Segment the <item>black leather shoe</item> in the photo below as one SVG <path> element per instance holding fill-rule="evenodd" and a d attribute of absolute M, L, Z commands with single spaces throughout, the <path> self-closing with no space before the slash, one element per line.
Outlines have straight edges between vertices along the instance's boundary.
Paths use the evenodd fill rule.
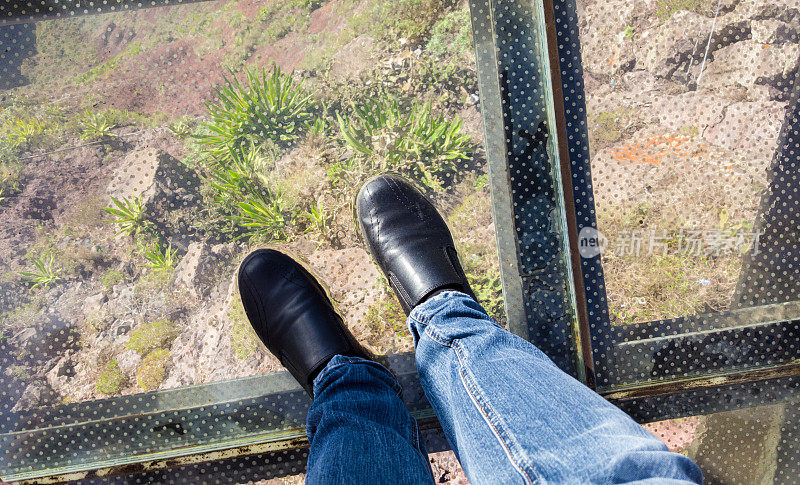
<path fill-rule="evenodd" d="M 260 249 L 248 255 L 240 266 L 238 276 L 239 291 L 247 317 L 262 341 L 313 398 L 313 379 L 336 354 L 371 358 L 349 333 L 322 287 L 308 271 L 288 255 L 272 249 Z"/>
<path fill-rule="evenodd" d="M 393 175 L 381 175 L 366 182 L 359 192 L 356 201 L 356 216 L 367 247 L 397 295 L 406 314 L 430 295 L 442 289 L 453 289 L 474 296 L 458 259 L 453 239 L 444 220 L 429 200 L 401 177 Z"/>

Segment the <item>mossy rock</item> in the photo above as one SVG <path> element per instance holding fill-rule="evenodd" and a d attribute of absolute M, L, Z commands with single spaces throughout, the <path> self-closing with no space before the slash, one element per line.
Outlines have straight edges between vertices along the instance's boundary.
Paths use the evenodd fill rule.
<path fill-rule="evenodd" d="M 113 395 L 118 394 L 121 389 L 125 386 L 127 380 L 126 377 L 119 367 L 117 360 L 113 359 L 107 363 L 104 371 L 100 376 L 95 386 L 98 393 L 109 395 Z"/>
<path fill-rule="evenodd" d="M 136 379 L 139 386 L 146 391 L 157 389 L 159 385 L 163 382 L 166 377 L 168 367 L 171 359 L 169 351 L 165 349 L 158 349 L 147 355 L 142 361 L 136 373 Z"/>
<path fill-rule="evenodd" d="M 139 326 L 131 332 L 130 340 L 124 345 L 127 349 L 135 351 L 143 356 L 158 349 L 162 349 L 168 346 L 177 336 L 179 332 L 173 323 L 167 320 L 160 320 L 153 322 L 144 324 Z"/>

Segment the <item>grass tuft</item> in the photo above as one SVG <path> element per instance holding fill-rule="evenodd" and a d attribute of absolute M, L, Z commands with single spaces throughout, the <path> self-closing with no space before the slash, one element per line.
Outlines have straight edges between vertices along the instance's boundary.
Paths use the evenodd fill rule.
<path fill-rule="evenodd" d="M 310 110 L 311 95 L 289 74 L 283 74 L 279 67 L 274 67 L 270 73 L 265 69 L 247 69 L 244 82 L 240 82 L 230 70 L 230 76 L 224 78 L 224 86 L 217 90 L 218 102 L 205 104 L 211 120 L 203 125 L 206 132 L 194 136 L 200 145 L 206 148 L 215 159 L 227 159 L 232 151 L 244 151 L 251 145 L 261 145 L 268 141 L 281 145 L 294 141 L 305 131 L 305 124 L 311 121 L 313 116 Z"/>

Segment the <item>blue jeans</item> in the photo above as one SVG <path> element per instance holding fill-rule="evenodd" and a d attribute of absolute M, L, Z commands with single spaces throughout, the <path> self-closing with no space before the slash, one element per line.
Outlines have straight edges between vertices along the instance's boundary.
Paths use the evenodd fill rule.
<path fill-rule="evenodd" d="M 666 445 L 609 402 L 556 367 L 537 347 L 498 326 L 479 304 L 463 293 L 449 291 L 438 294 L 413 310 L 407 322 L 416 344 L 416 361 L 421 385 L 471 483 L 702 483 L 700 469 L 686 456 L 668 451 Z M 392 374 L 379 364 L 359 358 L 336 356 L 314 380 L 315 398 L 307 417 L 307 432 L 311 444 L 306 479 L 308 483 L 434 483 L 418 425 L 408 413 L 399 395 L 399 386 Z"/>

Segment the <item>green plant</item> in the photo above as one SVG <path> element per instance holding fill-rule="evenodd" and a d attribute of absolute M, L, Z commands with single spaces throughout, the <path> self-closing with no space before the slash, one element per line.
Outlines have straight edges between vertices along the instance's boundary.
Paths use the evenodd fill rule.
<path fill-rule="evenodd" d="M 286 221 L 283 214 L 282 198 L 280 192 L 269 192 L 264 196 L 255 196 L 245 201 L 239 202 L 240 213 L 234 217 L 241 225 L 251 230 L 252 235 L 264 236 L 268 240 L 276 239 L 280 238 L 284 235 L 283 231 L 286 225 Z"/>
<path fill-rule="evenodd" d="M 392 294 L 375 302 L 368 310 L 365 316 L 365 320 L 368 324 L 371 330 L 379 335 L 384 333 L 389 329 L 396 334 L 402 336 L 410 336 L 406 323 L 405 315 L 397 299 Z"/>
<path fill-rule="evenodd" d="M 174 269 L 177 259 L 177 249 L 173 250 L 170 243 L 165 249 L 158 247 L 151 249 L 143 248 L 143 253 L 148 262 L 150 262 L 144 266 L 160 271 L 169 271 Z"/>
<path fill-rule="evenodd" d="M 419 180 L 430 187 L 435 188 L 441 186 L 441 176 L 455 172 L 457 162 L 468 159 L 475 149 L 467 136 L 461 133 L 461 120 L 434 114 L 430 104 L 416 105 L 404 109 L 398 99 L 385 95 L 365 102 L 360 106 L 353 106 L 353 114 L 346 119 L 337 113 L 341 133 L 346 144 L 368 159 L 372 169 L 380 172 L 394 170 Z"/>
<path fill-rule="evenodd" d="M 471 34 L 470 15 L 469 9 L 466 5 L 455 9 L 449 12 L 431 28 L 430 37 L 427 43 L 427 49 L 438 56 L 455 55 L 459 60 L 468 61 L 473 49 L 473 42 Z"/>
<path fill-rule="evenodd" d="M 365 10 L 363 14 L 357 16 L 356 23 L 361 25 L 374 36 L 389 40 L 401 37 L 415 43 L 426 39 L 434 25 L 457 5 L 458 0 L 398 0 L 390 2 L 375 2 L 374 6 Z"/>
<path fill-rule="evenodd" d="M 505 320 L 504 315 L 504 301 L 503 301 L 501 280 L 499 276 L 469 273 L 467 276 L 471 286 L 478 300 L 490 316 L 492 316 L 496 321 L 501 322 Z"/>
<path fill-rule="evenodd" d="M 21 272 L 20 274 L 33 284 L 30 289 L 34 289 L 40 287 L 47 288 L 61 280 L 59 272 L 54 266 L 54 255 L 51 254 L 49 258 L 45 260 L 40 257 L 33 258 L 34 270 L 29 272 Z"/>
<path fill-rule="evenodd" d="M 199 144 L 207 148 L 216 159 L 223 159 L 229 156 L 231 150 L 241 150 L 252 144 L 259 145 L 268 140 L 280 144 L 291 142 L 299 136 L 304 129 L 305 123 L 311 120 L 310 103 L 311 97 L 302 86 L 293 79 L 292 75 L 283 74 L 279 67 L 274 67 L 269 75 L 266 70 L 247 69 L 244 83 L 240 82 L 230 70 L 230 77 L 224 77 L 224 86 L 216 90 L 219 102 L 206 104 L 210 118 L 209 122 L 203 125 L 207 132 L 195 136 Z"/>
<path fill-rule="evenodd" d="M 244 237 L 261 240 L 272 240 L 282 238 L 285 234 L 284 230 L 287 224 L 286 205 L 280 190 L 271 188 L 264 169 L 265 161 L 257 147 L 251 146 L 249 150 L 243 151 L 230 149 L 227 159 L 220 159 L 204 178 L 211 190 L 210 201 L 213 211 L 227 224 L 221 226 L 223 232 L 235 238 Z"/>
<path fill-rule="evenodd" d="M 194 129 L 195 125 L 194 120 L 190 117 L 184 116 L 168 124 L 168 128 L 176 137 L 181 138 L 185 138 L 191 135 Z"/>
<path fill-rule="evenodd" d="M 99 78 L 107 77 L 111 73 L 118 69 L 124 62 L 140 53 L 142 49 L 142 42 L 134 41 L 129 44 L 124 51 L 105 62 L 99 64 L 87 71 L 78 78 L 78 83 L 87 85 L 93 82 Z"/>
<path fill-rule="evenodd" d="M 481 174 L 476 177 L 473 185 L 475 190 L 480 191 L 486 189 L 490 183 L 488 174 Z"/>
<path fill-rule="evenodd" d="M 174 324 L 167 320 L 163 319 L 152 322 L 143 324 L 139 326 L 130 333 L 130 339 L 124 346 L 129 350 L 133 350 L 143 356 L 155 350 L 169 345 L 178 335 L 178 331 Z"/>
<path fill-rule="evenodd" d="M 166 349 L 158 349 L 144 357 L 136 372 L 136 377 L 138 385 L 145 391 L 154 390 L 164 381 L 170 360 L 170 352 Z"/>
<path fill-rule="evenodd" d="M 657 0 L 656 5 L 656 15 L 660 20 L 665 20 L 671 17 L 674 12 L 681 10 L 686 10 L 705 15 L 713 15 L 716 4 L 715 0 Z"/>
<path fill-rule="evenodd" d="M 635 40 L 636 34 L 635 28 L 629 25 L 624 28 L 623 35 L 624 39 L 629 40 Z"/>
<path fill-rule="evenodd" d="M 310 135 L 322 137 L 325 135 L 327 128 L 327 123 L 324 117 L 320 116 L 314 118 L 313 122 L 307 124 L 306 128 Z"/>
<path fill-rule="evenodd" d="M 119 199 L 112 196 L 111 198 L 115 207 L 104 207 L 104 211 L 111 215 L 116 217 L 116 219 L 106 220 L 102 222 L 108 222 L 119 225 L 119 229 L 116 234 L 120 234 L 124 233 L 130 236 L 133 236 L 145 230 L 149 226 L 145 216 L 144 207 L 141 197 L 130 199 L 126 197 Z"/>
<path fill-rule="evenodd" d="M 116 359 L 113 359 L 106 364 L 105 369 L 98 379 L 95 385 L 96 391 L 101 394 L 112 395 L 116 394 L 125 386 L 127 379 L 125 375 L 121 370 Z"/>
<path fill-rule="evenodd" d="M 25 166 L 15 156 L 16 150 L 9 145 L 7 140 L 0 140 L 0 196 L 6 200 L 19 192 L 22 188 L 23 183 Z"/>
<path fill-rule="evenodd" d="M 107 112 L 102 112 L 94 113 L 88 110 L 80 122 L 81 126 L 81 131 L 80 138 L 86 140 L 104 140 L 118 136 L 111 131 L 118 126 L 112 121 Z"/>
<path fill-rule="evenodd" d="M 325 209 L 321 203 L 317 202 L 312 205 L 307 212 L 300 214 L 300 218 L 307 220 L 308 224 L 306 228 L 306 232 L 316 232 L 325 235 L 329 231 L 329 227 L 333 219 L 333 215 Z"/>
<path fill-rule="evenodd" d="M 26 119 L 19 118 L 12 121 L 9 125 L 5 127 L 6 135 L 9 142 L 12 147 L 23 147 L 31 144 L 41 135 L 45 133 L 46 125 L 42 122 L 38 120 L 30 118 Z"/>
<path fill-rule="evenodd" d="M 115 285 L 124 282 L 126 279 L 126 275 L 122 272 L 116 269 L 112 268 L 105 272 L 99 279 L 100 282 L 107 291 L 111 290 Z"/>

